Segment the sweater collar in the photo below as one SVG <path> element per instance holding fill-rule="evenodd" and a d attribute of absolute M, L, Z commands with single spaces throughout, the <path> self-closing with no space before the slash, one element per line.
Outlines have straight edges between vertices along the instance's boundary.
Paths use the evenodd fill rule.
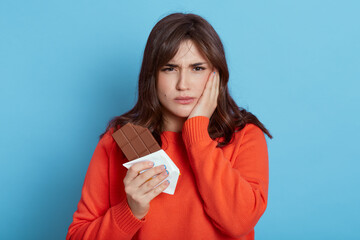
<path fill-rule="evenodd" d="M 162 131 L 161 138 L 162 142 L 167 146 L 168 144 L 166 143 L 173 143 L 178 144 L 183 143 L 182 134 L 182 132 L 176 132 L 168 131 L 164 131 L 163 133 Z"/>

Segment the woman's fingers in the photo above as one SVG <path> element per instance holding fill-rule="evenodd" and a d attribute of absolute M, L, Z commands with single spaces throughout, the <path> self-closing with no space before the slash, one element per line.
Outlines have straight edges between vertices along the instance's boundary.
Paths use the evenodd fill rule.
<path fill-rule="evenodd" d="M 129 168 L 126 175 L 124 179 L 124 183 L 126 182 L 130 182 L 134 180 L 139 174 L 139 172 L 143 171 L 144 170 L 152 168 L 154 165 L 154 163 L 150 161 L 143 161 L 145 162 L 140 162 L 135 164 Z"/>
<path fill-rule="evenodd" d="M 168 180 L 165 181 L 155 188 L 154 188 L 148 192 L 146 193 L 145 197 L 149 202 L 157 196 L 166 189 L 169 185 L 170 184 Z"/>
<path fill-rule="evenodd" d="M 213 84 L 211 98 L 212 103 L 215 107 L 216 109 L 218 94 L 219 96 L 219 73 L 216 73 L 213 80 Z"/>
<path fill-rule="evenodd" d="M 211 97 L 211 93 L 213 89 L 214 84 L 213 86 L 215 76 L 215 72 L 211 72 L 211 73 L 208 80 L 207 81 L 205 88 L 202 95 L 202 99 L 201 99 L 202 101 L 207 100 Z"/>
<path fill-rule="evenodd" d="M 217 101 L 219 93 L 219 82 L 220 82 L 219 78 L 219 74 L 217 71 L 214 75 L 214 77 L 212 83 L 211 92 L 208 100 L 209 108 L 215 110 L 217 105 Z"/>
<path fill-rule="evenodd" d="M 213 77 L 212 79 L 210 92 L 209 97 L 209 101 L 210 105 L 213 105 L 214 100 L 216 92 L 216 84 L 217 76 L 216 72 L 213 73 Z"/>
<path fill-rule="evenodd" d="M 124 179 L 124 185 L 133 190 L 137 189 L 145 183 L 149 181 L 153 178 L 160 174 L 165 172 L 166 174 L 166 167 L 165 165 L 161 165 L 156 167 L 152 167 L 154 163 L 148 162 L 140 162 L 142 163 L 137 163 L 130 167 L 125 178 Z M 146 191 L 141 191 L 144 192 Z"/>
<path fill-rule="evenodd" d="M 219 75 L 217 71 L 215 71 L 210 74 L 202 94 L 199 100 L 194 108 L 190 114 L 188 118 L 191 118 L 197 116 L 205 116 L 210 118 L 215 110 L 217 105 L 219 83 Z"/>
<path fill-rule="evenodd" d="M 211 72 L 207 80 L 203 91 L 198 102 L 199 105 L 202 102 L 207 100 L 208 99 L 211 92 L 213 79 L 214 77 L 214 72 Z"/>
<path fill-rule="evenodd" d="M 156 186 L 165 179 L 169 176 L 169 172 L 166 170 L 161 171 L 158 175 L 154 176 L 150 179 L 143 183 L 139 188 L 139 192 L 146 194 L 154 189 L 155 185 Z M 158 188 L 157 186 L 156 188 Z"/>
<path fill-rule="evenodd" d="M 133 185 L 137 187 L 139 187 L 141 186 L 148 181 L 154 177 L 161 173 L 166 169 L 165 165 L 162 165 L 155 167 L 144 172 L 138 175 L 133 181 Z"/>
<path fill-rule="evenodd" d="M 216 88 L 215 86 L 216 92 L 216 97 L 215 95 L 216 99 L 216 103 L 219 95 L 220 87 L 220 78 L 219 73 L 217 73 L 216 84 Z"/>

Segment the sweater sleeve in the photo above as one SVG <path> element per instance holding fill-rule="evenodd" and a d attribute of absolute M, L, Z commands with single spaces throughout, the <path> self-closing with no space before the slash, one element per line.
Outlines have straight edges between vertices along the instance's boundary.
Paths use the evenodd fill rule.
<path fill-rule="evenodd" d="M 266 140 L 264 135 L 260 128 L 252 124 L 247 124 L 240 135 L 231 143 L 234 147 L 230 155 L 231 160 L 226 158 L 222 148 L 217 148 L 217 142 L 212 140 L 209 135 L 207 130 L 209 122 L 208 117 L 198 116 L 189 119 L 185 122 L 182 135 L 186 147 L 189 160 L 195 176 L 197 186 L 203 202 L 205 211 L 208 215 L 215 227 L 225 234 L 232 237 L 240 237 L 250 232 L 254 227 L 266 209 L 267 202 L 268 180 L 268 156 Z"/>
<path fill-rule="evenodd" d="M 137 219 L 132 213 L 127 203 L 126 198 L 122 199 L 116 206 L 110 206 L 109 191 L 109 154 L 114 146 L 111 134 L 105 134 L 96 147 L 88 168 L 82 190 L 81 198 L 78 204 L 78 208 L 73 217 L 73 221 L 69 227 L 66 240 L 87 239 L 104 239 L 108 240 L 115 239 L 131 239 L 143 224 L 143 221 Z"/>

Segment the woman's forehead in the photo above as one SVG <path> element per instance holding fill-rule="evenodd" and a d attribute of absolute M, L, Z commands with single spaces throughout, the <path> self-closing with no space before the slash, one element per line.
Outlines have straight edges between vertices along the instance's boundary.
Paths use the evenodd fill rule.
<path fill-rule="evenodd" d="M 188 59 L 192 59 L 205 60 L 203 54 L 198 48 L 196 44 L 191 40 L 187 40 L 180 43 L 178 50 L 175 55 L 171 60 L 178 61 L 185 58 Z"/>
<path fill-rule="evenodd" d="M 168 64 L 177 65 L 201 65 L 198 63 L 202 63 L 203 65 L 207 64 L 210 65 L 210 63 L 204 53 L 200 50 L 195 42 L 191 40 L 185 40 L 180 43 L 178 50 L 174 56 L 168 61 Z"/>

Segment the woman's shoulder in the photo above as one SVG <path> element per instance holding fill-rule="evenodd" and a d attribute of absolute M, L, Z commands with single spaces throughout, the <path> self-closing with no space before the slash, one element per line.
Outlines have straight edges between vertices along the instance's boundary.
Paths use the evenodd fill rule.
<path fill-rule="evenodd" d="M 119 127 L 110 127 L 106 132 L 101 135 L 99 140 L 99 144 L 103 145 L 105 147 L 112 147 L 115 142 L 115 141 L 112 135 L 118 128 Z"/>
<path fill-rule="evenodd" d="M 256 139 L 260 140 L 265 139 L 265 136 L 261 128 L 256 125 L 252 123 L 249 123 L 245 124 L 241 129 L 240 127 L 236 128 L 236 130 L 234 134 L 234 141 L 237 142 L 243 142 L 249 139 L 256 140 Z"/>
<path fill-rule="evenodd" d="M 240 133 L 252 132 L 256 132 L 260 133 L 259 132 L 263 133 L 260 127 L 259 127 L 255 124 L 251 123 L 247 123 L 241 128 L 242 127 L 237 127 L 235 131 L 235 134 Z"/>

